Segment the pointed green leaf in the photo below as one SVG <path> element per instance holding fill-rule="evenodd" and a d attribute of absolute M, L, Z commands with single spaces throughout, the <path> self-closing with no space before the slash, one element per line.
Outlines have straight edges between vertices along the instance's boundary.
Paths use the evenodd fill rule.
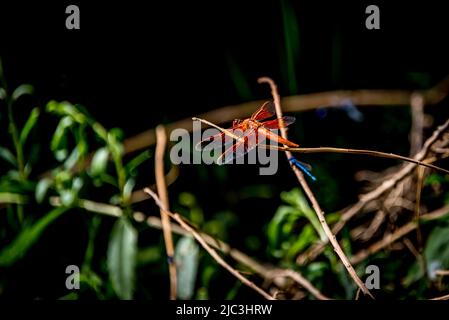
<path fill-rule="evenodd" d="M 177 271 L 177 294 L 179 299 L 191 299 L 194 293 L 195 286 L 198 268 L 199 256 L 199 249 L 198 245 L 192 237 L 186 236 L 180 239 L 176 245 L 175 256 L 176 265 L 178 266 Z"/>
<path fill-rule="evenodd" d="M 107 148 L 103 147 L 103 148 L 98 149 L 95 153 L 92 159 L 90 171 L 90 174 L 95 177 L 100 175 L 106 171 L 107 164 L 109 157 L 109 152 Z"/>
<path fill-rule="evenodd" d="M 47 178 L 43 178 L 37 183 L 35 191 L 35 196 L 36 200 L 38 203 L 42 203 L 47 193 L 48 189 L 52 186 L 53 182 L 51 179 Z"/>
<path fill-rule="evenodd" d="M 0 100 L 4 100 L 6 98 L 6 94 L 7 95 L 5 90 L 3 90 L 5 89 L 0 87 Z"/>
<path fill-rule="evenodd" d="M 16 167 L 17 166 L 17 162 L 15 157 L 8 148 L 0 147 L 0 157 L 11 164 Z"/>
<path fill-rule="evenodd" d="M 137 246 L 137 232 L 126 218 L 119 218 L 114 226 L 110 237 L 107 255 L 107 263 L 112 284 L 117 295 L 122 299 L 132 299 L 134 289 L 135 273 Z"/>
<path fill-rule="evenodd" d="M 20 134 L 20 142 L 23 146 L 24 145 L 29 134 L 37 122 L 40 112 L 38 108 L 34 108 L 31 112 L 29 117 L 22 130 Z"/>
<path fill-rule="evenodd" d="M 24 256 L 32 245 L 38 240 L 44 230 L 57 218 L 61 215 L 68 209 L 59 207 L 54 209 L 50 212 L 41 218 L 33 225 L 23 230 L 10 244 L 3 248 L 0 252 L 0 266 L 9 266 Z"/>
<path fill-rule="evenodd" d="M 19 86 L 13 91 L 12 96 L 12 98 L 14 101 L 18 99 L 22 96 L 25 95 L 32 95 L 34 90 L 32 86 L 27 84 L 24 84 Z"/>

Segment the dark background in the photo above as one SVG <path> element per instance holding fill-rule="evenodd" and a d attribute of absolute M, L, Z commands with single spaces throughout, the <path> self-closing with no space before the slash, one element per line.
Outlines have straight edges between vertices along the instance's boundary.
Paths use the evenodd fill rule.
<path fill-rule="evenodd" d="M 32 2 L 17 1 L 13 3 L 0 3 L 0 52 L 9 86 L 14 87 L 22 83 L 29 83 L 35 86 L 35 102 L 43 106 L 51 99 L 64 100 L 84 105 L 95 118 L 107 127 L 122 127 L 127 138 L 161 123 L 167 123 L 226 105 L 270 97 L 267 87 L 258 85 L 257 77 L 270 75 L 278 84 L 282 96 L 341 89 L 428 89 L 449 73 L 449 51 L 447 43 L 449 20 L 442 1 L 380 3 L 376 2 L 342 1 L 329 3 L 297 1 L 286 2 L 295 14 L 298 22 L 299 49 L 293 72 L 297 86 L 292 86 L 288 76 L 281 1 L 194 1 L 162 2 L 124 1 Z M 408 155 L 409 108 L 397 108 L 382 112 L 379 107 L 362 109 L 366 122 L 353 122 L 344 112 L 333 111 L 323 119 L 314 112 L 298 114 L 298 125 L 291 131 L 295 141 L 308 146 L 343 146 L 378 150 Z M 296 185 L 286 166 L 281 168 L 278 175 L 270 177 L 257 177 L 257 168 L 227 168 L 224 181 L 213 169 L 207 169 L 194 191 L 205 212 L 229 208 L 240 214 L 240 226 L 247 226 L 246 233 L 261 237 L 262 221 L 267 221 L 279 203 L 275 201 L 258 202 L 265 209 L 260 218 L 260 225 L 254 223 L 254 203 L 244 201 L 243 189 L 249 185 L 266 184 L 275 195 Z M 51 278 L 62 287 L 64 274 L 56 275 L 60 266 L 75 263 L 83 257 L 86 240 L 85 223 L 68 215 L 60 224 L 59 231 L 53 230 L 14 272 L 25 274 L 16 285 L 16 295 L 55 297 L 59 296 L 47 282 Z M 365 159 L 362 165 L 357 157 L 331 155 L 324 160 L 319 155 L 305 157 L 314 167 L 319 179 L 314 188 L 326 211 L 335 211 L 356 200 L 358 184 L 352 178 L 358 168 L 377 170 L 392 165 L 391 160 Z M 78 4 L 81 12 L 81 30 L 66 30 L 65 25 L 65 7 L 70 4 Z M 373 3 L 380 7 L 381 30 L 366 30 L 365 25 L 365 7 Z M 174 194 L 189 187 L 198 176 L 196 169 L 183 168 L 181 180 L 171 190 Z M 243 93 L 236 83 L 233 66 L 239 69 L 249 88 Z M 47 263 L 37 266 L 36 272 L 29 273 L 29 261 L 37 261 L 43 253 L 50 257 Z M 240 227 L 231 231 L 230 243 L 243 248 Z M 431 107 L 436 123 L 441 123 L 448 111 Z M 56 252 L 49 249 L 62 234 L 64 249 Z M 207 181 L 221 182 L 214 189 L 209 186 Z M 144 177 L 138 186 L 148 185 L 148 179 Z M 165 280 L 155 283 L 167 290 Z M 329 182 L 339 180 L 338 188 Z"/>

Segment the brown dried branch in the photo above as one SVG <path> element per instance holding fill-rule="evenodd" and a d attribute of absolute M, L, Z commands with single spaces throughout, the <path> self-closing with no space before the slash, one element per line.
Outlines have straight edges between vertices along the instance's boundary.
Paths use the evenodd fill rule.
<path fill-rule="evenodd" d="M 324 217 L 324 213 L 310 188 L 307 183 L 302 173 L 295 165 L 291 164 L 291 167 L 299 182 L 306 194 L 323 228 L 335 251 L 341 260 L 346 269 L 357 285 L 361 289 L 363 293 L 368 295 L 373 298 L 374 298 L 358 276 L 339 244 L 335 237 L 332 233 Z M 266 77 L 262 78 L 259 78 L 258 83 L 268 83 L 271 88 L 271 92 L 273 97 L 277 115 L 280 125 L 281 136 L 285 139 L 288 139 L 286 129 L 282 122 L 282 111 L 280 101 L 280 97 L 277 91 L 276 85 L 272 79 Z M 287 150 L 285 153 L 288 160 L 292 157 L 291 152 Z"/>
<path fill-rule="evenodd" d="M 286 284 L 282 277 L 289 277 L 308 291 L 319 300 L 329 300 L 330 298 L 324 295 L 296 270 L 276 268 L 266 264 L 262 264 L 237 249 L 231 247 L 226 243 L 220 240 L 216 239 L 205 233 L 201 232 L 201 234 L 205 241 L 211 246 L 219 250 L 233 258 L 236 261 L 247 267 L 265 279 L 272 281 L 280 288 L 284 288 Z M 152 227 L 161 229 L 161 222 L 159 218 L 155 217 L 148 217 L 147 220 L 148 225 Z M 188 232 L 176 224 L 172 224 L 172 228 L 173 232 L 184 235 L 188 234 Z"/>
<path fill-rule="evenodd" d="M 155 170 L 156 182 L 158 193 L 160 196 L 161 201 L 165 210 L 160 209 L 160 213 L 161 217 L 164 240 L 168 259 L 170 280 L 170 299 L 175 300 L 177 296 L 177 282 L 176 265 L 174 259 L 174 248 L 171 230 L 170 219 L 166 212 L 169 207 L 168 195 L 164 172 L 164 159 L 167 140 L 165 129 L 162 125 L 156 128 L 157 142 L 156 147 Z"/>
<path fill-rule="evenodd" d="M 410 100 L 412 121 L 411 129 L 410 134 L 410 156 L 414 156 L 422 147 L 423 140 L 424 120 L 424 97 L 419 93 L 413 93 Z"/>
<path fill-rule="evenodd" d="M 251 281 L 244 277 L 236 270 L 229 265 L 206 241 L 199 232 L 198 232 L 191 226 L 183 220 L 179 214 L 168 211 L 157 195 L 150 189 L 146 188 L 144 191 L 150 195 L 154 200 L 161 210 L 162 210 L 169 216 L 176 221 L 179 225 L 193 236 L 200 244 L 212 257 L 219 264 L 227 270 L 244 284 L 251 288 L 257 292 L 265 298 L 269 300 L 274 300 L 274 298 L 256 285 Z"/>
<path fill-rule="evenodd" d="M 418 224 L 414 221 L 409 222 L 392 233 L 384 237 L 379 241 L 373 244 L 369 247 L 367 249 L 363 249 L 357 253 L 350 259 L 353 264 L 357 264 L 361 262 L 371 255 L 383 249 L 394 242 L 416 229 Z M 420 216 L 420 221 L 429 221 L 439 219 L 449 214 L 449 205 L 447 205 L 430 213 Z"/>

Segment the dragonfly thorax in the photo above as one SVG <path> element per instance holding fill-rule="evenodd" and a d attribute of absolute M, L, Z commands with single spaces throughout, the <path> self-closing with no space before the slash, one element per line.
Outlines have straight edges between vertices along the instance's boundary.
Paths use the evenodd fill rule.
<path fill-rule="evenodd" d="M 254 129 L 255 129 L 261 126 L 263 124 L 255 120 L 249 119 L 244 119 L 242 123 L 243 130 Z"/>

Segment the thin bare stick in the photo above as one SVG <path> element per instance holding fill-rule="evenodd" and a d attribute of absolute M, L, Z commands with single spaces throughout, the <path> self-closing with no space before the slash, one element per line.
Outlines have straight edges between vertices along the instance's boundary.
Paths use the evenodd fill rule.
<path fill-rule="evenodd" d="M 304 278 L 301 274 L 293 270 L 289 269 L 275 269 L 270 271 L 270 274 L 268 278 L 272 278 L 275 279 L 281 277 L 288 277 L 298 283 L 306 289 L 313 295 L 317 298 L 321 300 L 330 300 L 328 297 L 324 296 L 321 292 L 308 282 L 308 280 Z"/>
<path fill-rule="evenodd" d="M 168 211 L 164 205 L 155 193 L 149 188 L 145 188 L 145 192 L 149 194 L 160 208 L 162 210 L 179 224 L 183 228 L 191 234 L 200 244 L 214 259 L 219 264 L 227 270 L 244 284 L 251 288 L 257 292 L 265 298 L 269 300 L 275 300 L 274 298 L 249 280 L 241 275 L 238 271 L 233 268 L 227 263 L 224 260 L 206 241 L 198 232 L 187 223 L 183 220 L 179 214 Z"/>
<path fill-rule="evenodd" d="M 435 275 L 442 276 L 448 276 L 449 274 L 449 270 L 436 270 L 435 273 Z"/>
<path fill-rule="evenodd" d="M 291 164 L 291 167 L 303 189 L 307 195 L 311 203 L 328 238 L 337 254 L 350 275 L 363 293 L 368 295 L 372 298 L 374 298 L 370 292 L 358 276 L 339 244 L 335 237 L 332 233 L 324 217 L 324 213 L 310 188 L 307 183 L 302 173 L 295 165 Z M 282 122 L 282 111 L 280 103 L 280 97 L 278 93 L 276 85 L 273 80 L 267 77 L 257 79 L 259 83 L 268 83 L 271 88 L 271 92 L 273 97 L 277 115 L 280 125 L 281 136 L 285 139 L 288 139 L 286 129 Z M 293 156 L 290 151 L 285 151 L 288 160 Z"/>
<path fill-rule="evenodd" d="M 363 261 L 371 255 L 385 248 L 394 242 L 416 229 L 419 225 L 414 221 L 409 222 L 392 233 L 386 236 L 366 249 L 362 249 L 351 258 L 351 262 L 354 264 L 357 264 Z M 434 211 L 430 213 L 420 216 L 420 221 L 429 221 L 441 218 L 449 214 L 449 205 L 447 205 Z"/>
<path fill-rule="evenodd" d="M 424 118 L 424 98 L 422 94 L 418 93 L 412 93 L 410 100 L 411 109 L 412 123 L 410 133 L 410 156 L 414 156 L 422 147 L 423 140 Z"/>
<path fill-rule="evenodd" d="M 442 296 L 433 298 L 429 300 L 449 300 L 449 294 Z"/>
<path fill-rule="evenodd" d="M 157 142 L 156 146 L 155 163 L 155 173 L 157 190 L 164 207 L 168 211 L 169 205 L 167 189 L 164 172 L 164 160 L 167 138 L 164 126 L 158 126 L 156 129 Z M 177 296 L 177 282 L 176 265 L 174 259 L 174 248 L 169 217 L 164 210 L 161 209 L 160 212 L 163 230 L 164 239 L 169 266 L 170 286 L 170 300 L 176 300 Z"/>
<path fill-rule="evenodd" d="M 266 264 L 262 264 L 258 262 L 244 253 L 234 248 L 232 248 L 226 243 L 202 232 L 198 231 L 204 239 L 209 245 L 233 258 L 236 261 L 252 270 L 265 279 L 271 280 L 279 287 L 285 287 L 285 281 L 283 281 L 282 277 L 289 277 L 311 293 L 316 298 L 320 300 L 328 300 L 332 299 L 323 294 L 315 287 L 302 275 L 297 270 L 276 268 Z M 161 223 L 159 218 L 155 217 L 148 217 L 147 222 L 150 227 L 161 228 Z M 172 224 L 172 231 L 186 236 L 189 233 L 176 224 Z"/>
<path fill-rule="evenodd" d="M 433 169 L 444 173 L 449 174 L 449 170 L 439 167 L 423 161 L 415 160 L 415 159 L 391 153 L 387 153 L 371 150 L 356 149 L 340 148 L 328 147 L 306 148 L 297 148 L 285 147 L 269 146 L 270 149 L 274 149 L 302 153 L 342 153 L 355 154 L 366 155 L 376 157 L 394 159 L 400 160 L 408 162 Z"/>
<path fill-rule="evenodd" d="M 430 168 L 449 174 L 449 170 L 421 161 L 411 158 L 399 155 L 371 150 L 356 149 L 342 148 L 328 147 L 306 148 L 294 148 L 286 146 L 278 146 L 272 145 L 260 144 L 259 147 L 282 151 L 294 152 L 301 153 L 336 153 L 355 154 L 366 155 L 376 157 L 393 159 L 400 160 L 412 163 Z M 211 126 L 231 137 L 236 140 L 240 141 L 244 138 L 238 136 L 234 134 L 229 130 L 223 128 L 206 120 L 197 117 L 193 117 L 192 120 L 201 122 Z M 281 128 L 281 132 L 286 129 L 285 128 Z"/>

